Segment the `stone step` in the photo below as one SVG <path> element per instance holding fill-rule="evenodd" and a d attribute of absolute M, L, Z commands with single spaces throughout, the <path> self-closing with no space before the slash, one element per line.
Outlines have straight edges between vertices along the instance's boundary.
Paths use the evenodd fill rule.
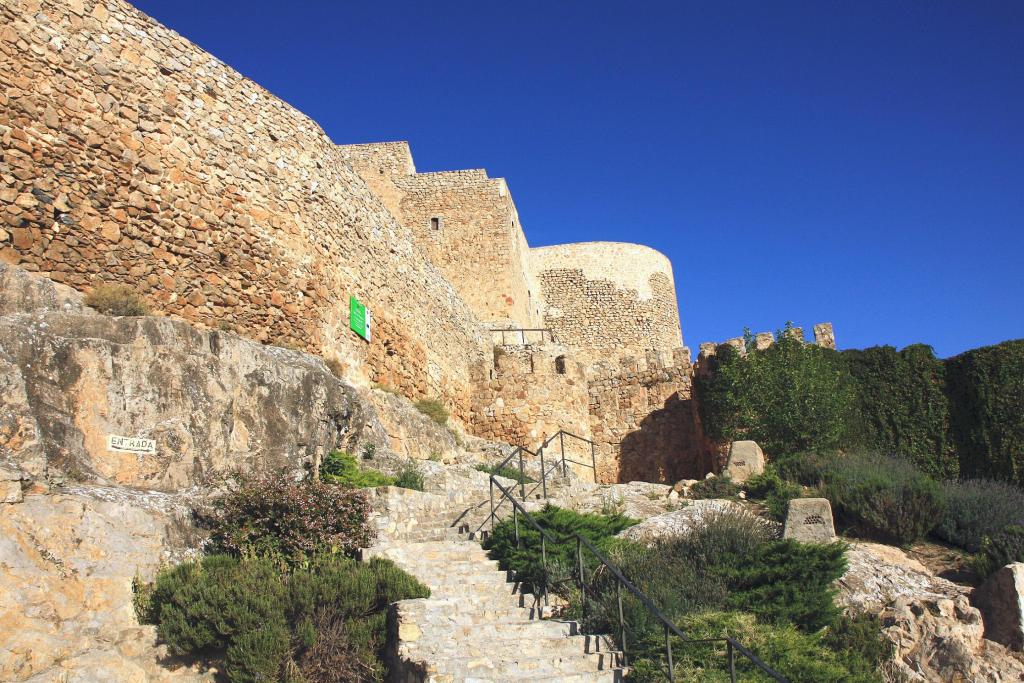
<path fill-rule="evenodd" d="M 504 653 L 484 652 L 473 656 L 439 657 L 430 660 L 436 664 L 427 668 L 437 673 L 451 675 L 454 680 L 480 680 L 511 681 L 526 678 L 555 678 L 566 675 L 575 675 L 614 670 L 621 667 L 621 658 L 618 652 L 602 652 L 588 653 L 574 652 L 561 655 L 542 654 L 517 656 Z M 547 643 L 537 643 L 539 647 Z"/>
<path fill-rule="evenodd" d="M 597 654 L 615 652 L 615 647 L 606 636 L 590 635 L 564 635 L 552 636 L 539 633 L 526 637 L 517 637 L 510 631 L 507 636 L 485 637 L 456 642 L 441 630 L 434 635 L 423 633 L 410 647 L 421 652 L 443 653 L 460 658 L 493 657 L 513 659 L 546 657 L 563 658 L 586 654 Z M 538 621 L 523 625 L 522 633 L 528 632 L 530 628 L 548 623 L 544 621 Z"/>

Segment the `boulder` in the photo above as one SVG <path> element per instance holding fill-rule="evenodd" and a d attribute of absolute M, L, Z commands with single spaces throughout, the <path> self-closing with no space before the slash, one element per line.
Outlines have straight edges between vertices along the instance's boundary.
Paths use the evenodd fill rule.
<path fill-rule="evenodd" d="M 985 637 L 1000 643 L 1018 652 L 1024 649 L 1024 563 L 1017 562 L 1005 566 L 997 571 L 971 595 L 971 602 L 980 609 L 984 619 Z"/>
<path fill-rule="evenodd" d="M 746 440 L 744 441 L 734 441 L 730 445 L 725 473 L 736 483 L 742 483 L 755 474 L 763 473 L 765 464 L 764 453 L 755 441 Z"/>
<path fill-rule="evenodd" d="M 824 498 L 801 498 L 794 499 L 789 502 L 784 528 L 783 537 L 805 543 L 831 543 L 836 539 L 830 502 Z"/>

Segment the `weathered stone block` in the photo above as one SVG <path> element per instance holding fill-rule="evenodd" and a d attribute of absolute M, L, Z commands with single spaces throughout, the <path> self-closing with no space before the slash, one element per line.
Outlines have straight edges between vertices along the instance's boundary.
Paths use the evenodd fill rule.
<path fill-rule="evenodd" d="M 1017 562 L 1005 566 L 994 574 L 971 595 L 971 602 L 982 612 L 985 638 L 998 642 L 1016 651 L 1024 651 L 1024 563 Z"/>
<path fill-rule="evenodd" d="M 790 501 L 784 528 L 783 537 L 806 543 L 831 543 L 836 539 L 830 502 L 824 498 L 803 498 Z"/>
<path fill-rule="evenodd" d="M 749 477 L 764 472 L 765 460 L 763 452 L 755 441 L 746 440 L 733 442 L 730 446 L 728 461 L 725 472 L 734 482 L 741 483 L 745 482 Z"/>

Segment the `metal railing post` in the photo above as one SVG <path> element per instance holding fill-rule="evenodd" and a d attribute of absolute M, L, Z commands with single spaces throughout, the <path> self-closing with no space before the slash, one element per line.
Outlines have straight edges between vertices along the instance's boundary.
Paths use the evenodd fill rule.
<path fill-rule="evenodd" d="M 581 599 L 582 617 L 585 621 L 587 610 L 586 593 L 584 567 L 582 549 L 582 542 L 579 536 L 577 534 L 577 553 L 579 577 L 581 594 Z"/>
<path fill-rule="evenodd" d="M 541 534 L 541 543 L 542 563 L 544 575 L 543 582 L 543 603 L 545 607 L 548 606 L 548 574 L 546 552 L 546 538 L 544 534 Z"/>
<path fill-rule="evenodd" d="M 518 520 L 518 508 L 513 505 L 513 510 L 514 524 L 516 544 L 517 549 L 521 547 Z"/>
<path fill-rule="evenodd" d="M 521 329 L 522 345 L 526 346 L 526 340 L 525 329 Z"/>
<path fill-rule="evenodd" d="M 519 449 L 519 459 L 520 487 L 521 499 L 525 501 L 526 500 L 525 485 L 525 475 L 524 471 L 523 450 L 521 446 Z"/>
<path fill-rule="evenodd" d="M 490 529 L 493 533 L 494 526 L 495 516 L 494 493 L 493 491 L 494 487 L 494 483 L 492 478 L 489 481 L 490 515 Z"/>
<path fill-rule="evenodd" d="M 544 456 L 544 448 L 543 444 L 539 450 L 542 481 L 542 490 L 544 499 L 546 500 L 548 496 L 547 494 L 546 479 L 546 470 Z"/>
<path fill-rule="evenodd" d="M 596 466 L 596 445 L 593 441 L 591 442 L 592 466 L 593 470 L 594 482 L 597 483 L 598 481 Z"/>
<path fill-rule="evenodd" d="M 616 579 L 616 596 L 618 608 L 618 612 L 620 633 L 620 640 L 623 656 L 623 666 L 628 665 L 627 645 L 624 614 L 621 591 L 621 583 Z"/>
<path fill-rule="evenodd" d="M 564 431 L 560 430 L 559 434 L 561 454 L 562 467 L 563 471 L 563 477 L 568 477 L 564 446 Z"/>
<path fill-rule="evenodd" d="M 667 658 L 668 672 L 669 680 L 674 682 L 674 667 L 672 651 L 670 639 L 670 631 L 667 623 L 664 628 Z"/>
<path fill-rule="evenodd" d="M 505 341 L 504 330 L 501 330 L 501 345 L 503 346 L 505 345 Z"/>
<path fill-rule="evenodd" d="M 731 641 L 727 641 L 727 647 L 729 671 L 731 683 L 736 683 L 735 656 L 735 652 Z"/>

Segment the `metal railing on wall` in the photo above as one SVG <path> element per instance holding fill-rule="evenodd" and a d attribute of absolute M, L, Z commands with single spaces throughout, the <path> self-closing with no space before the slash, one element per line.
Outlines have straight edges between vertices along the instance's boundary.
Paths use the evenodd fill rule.
<path fill-rule="evenodd" d="M 544 344 L 545 338 L 552 343 L 555 341 L 553 333 L 550 328 L 494 328 L 490 330 L 492 337 L 492 342 L 502 345 L 525 345 L 533 343 Z"/>
<path fill-rule="evenodd" d="M 736 661 L 737 653 L 778 683 L 789 683 L 787 679 L 765 663 L 750 650 L 731 637 L 704 639 L 691 639 L 662 613 L 644 593 L 624 576 L 588 539 L 575 532 L 563 538 L 556 538 L 543 528 L 515 498 L 513 493 L 502 485 L 493 473 L 490 477 L 491 516 L 490 523 L 493 532 L 498 509 L 506 499 L 512 505 L 514 531 L 517 548 L 522 547 L 519 525 L 519 516 L 540 534 L 540 552 L 543 571 L 543 583 L 540 589 L 544 605 L 548 605 L 548 567 L 547 550 L 550 545 L 562 543 L 575 543 L 577 563 L 575 580 L 580 592 L 584 621 L 587 614 L 587 586 L 584 549 L 614 578 L 619 632 L 619 639 L 624 665 L 628 666 L 630 637 L 639 640 L 626 622 L 623 604 L 623 588 L 637 600 L 661 625 L 664 635 L 664 668 L 660 669 L 669 681 L 675 681 L 675 666 L 673 656 L 673 637 L 683 646 L 718 643 L 726 644 L 726 661 L 731 683 L 736 683 Z M 520 472 L 523 472 L 522 453 L 513 452 L 502 465 L 509 463 L 516 455 L 520 457 Z M 495 505 L 494 488 L 500 492 L 500 498 Z M 520 493 L 525 497 L 525 490 L 520 480 Z"/>

